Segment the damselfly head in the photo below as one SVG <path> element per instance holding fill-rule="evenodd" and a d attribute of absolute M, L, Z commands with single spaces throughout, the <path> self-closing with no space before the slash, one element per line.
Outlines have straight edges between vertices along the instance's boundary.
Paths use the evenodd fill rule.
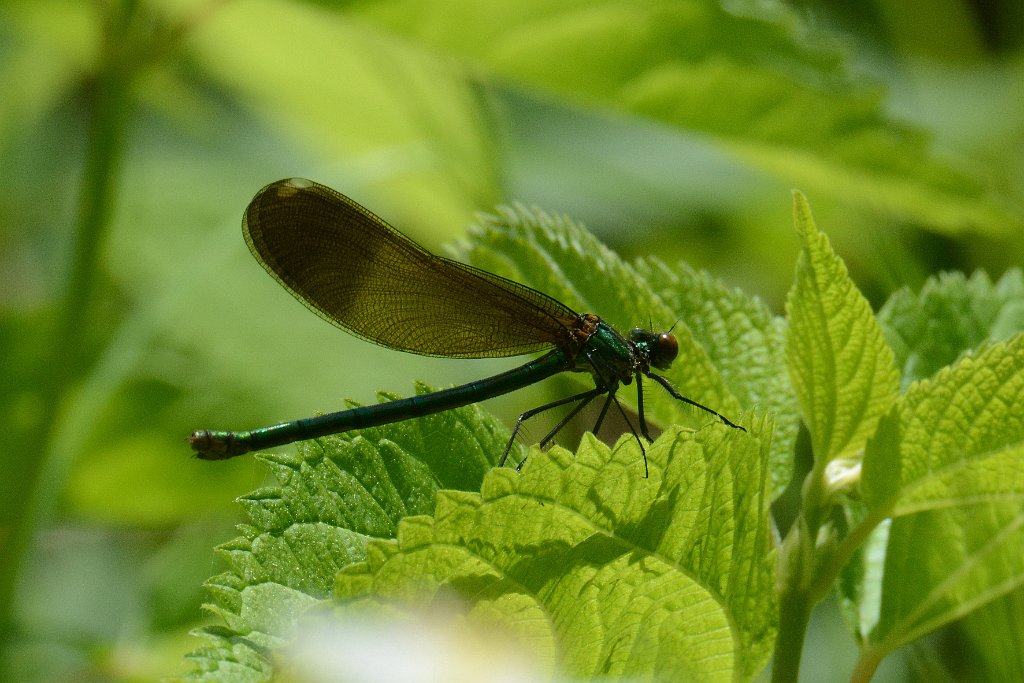
<path fill-rule="evenodd" d="M 639 328 L 635 328 L 629 334 L 630 340 L 645 351 L 650 365 L 661 370 L 668 370 L 678 354 L 678 343 L 674 335 L 668 332 L 657 333 Z"/>

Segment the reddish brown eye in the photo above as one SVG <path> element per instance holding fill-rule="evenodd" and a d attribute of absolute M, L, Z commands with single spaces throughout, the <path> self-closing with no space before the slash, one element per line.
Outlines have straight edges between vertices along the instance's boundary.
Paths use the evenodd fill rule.
<path fill-rule="evenodd" d="M 663 370 L 667 370 L 678 355 L 678 344 L 676 338 L 671 334 L 666 332 L 657 336 L 652 345 L 651 350 L 651 364 L 656 368 Z"/>

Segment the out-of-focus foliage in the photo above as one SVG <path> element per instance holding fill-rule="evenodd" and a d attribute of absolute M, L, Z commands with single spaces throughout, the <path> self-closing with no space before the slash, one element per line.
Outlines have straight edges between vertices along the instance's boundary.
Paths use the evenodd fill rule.
<path fill-rule="evenodd" d="M 266 471 L 252 460 L 211 466 L 188 458 L 183 436 L 198 426 L 246 427 L 334 408 L 345 395 L 370 401 L 378 388 L 406 391 L 412 378 L 443 385 L 487 375 L 507 365 L 401 358 L 339 334 L 295 304 L 250 260 L 236 227 L 249 197 L 269 180 L 296 175 L 311 177 L 349 193 L 434 249 L 458 237 L 476 212 L 515 199 L 571 214 L 626 257 L 645 257 L 637 269 L 647 278 L 682 259 L 722 277 L 723 283 L 693 282 L 723 296 L 728 283 L 762 295 L 768 308 L 740 311 L 752 331 L 774 340 L 769 310 L 780 311 L 798 244 L 790 234 L 788 190 L 801 186 L 861 289 L 878 305 L 904 286 L 883 312 L 883 331 L 902 362 L 926 376 L 951 361 L 931 353 L 923 322 L 904 312 L 913 297 L 970 321 L 940 340 L 956 353 L 1011 327 L 1014 279 L 999 278 L 1024 252 L 1024 55 L 1024 11 L 1012 3 L 908 7 L 728 1 L 658 2 L 302 2 L 298 0 L 11 0 L 0 5 L 0 279 L 0 433 L 5 434 L 0 504 L 0 632 L 7 669 L 18 680 L 45 680 L 77 673 L 110 680 L 151 679 L 180 668 L 180 655 L 195 645 L 183 633 L 200 620 L 198 584 L 214 563 L 208 550 L 238 514 L 230 499 L 259 485 Z M 944 268 L 988 272 L 967 281 L 991 302 L 964 312 L 948 284 L 921 286 L 928 275 Z M 724 386 L 743 401 L 777 380 L 723 367 Z M 1001 613 L 994 608 L 964 627 L 962 637 L 973 643 Z M 494 403 L 506 416 L 540 401 L 526 393 Z M 702 341 L 731 339 L 708 314 Z M 787 397 L 759 399 L 785 412 Z M 996 671 L 990 650 L 975 656 Z"/>

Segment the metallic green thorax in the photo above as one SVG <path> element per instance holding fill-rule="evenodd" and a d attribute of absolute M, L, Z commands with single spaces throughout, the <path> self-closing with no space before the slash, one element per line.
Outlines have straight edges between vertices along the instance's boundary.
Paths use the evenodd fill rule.
<path fill-rule="evenodd" d="M 576 359 L 575 371 L 586 371 L 592 373 L 599 385 L 609 386 L 616 382 L 630 384 L 634 375 L 645 362 L 637 354 L 637 346 L 606 323 L 595 316 L 586 316 L 597 320 L 596 328 L 580 351 Z"/>

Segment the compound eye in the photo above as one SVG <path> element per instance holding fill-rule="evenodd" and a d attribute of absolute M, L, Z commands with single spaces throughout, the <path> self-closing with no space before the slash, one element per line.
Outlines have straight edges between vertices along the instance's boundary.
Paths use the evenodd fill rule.
<path fill-rule="evenodd" d="M 658 335 L 651 346 L 651 355 L 650 360 L 652 365 L 656 368 L 662 370 L 667 370 L 676 358 L 678 354 L 678 344 L 674 335 L 666 332 Z"/>

